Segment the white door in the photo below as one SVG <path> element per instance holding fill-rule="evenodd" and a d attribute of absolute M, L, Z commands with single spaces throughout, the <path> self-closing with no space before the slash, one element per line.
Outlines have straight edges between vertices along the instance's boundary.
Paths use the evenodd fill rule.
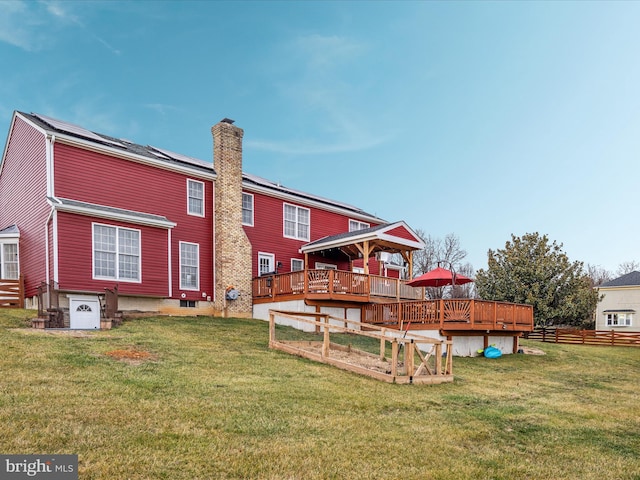
<path fill-rule="evenodd" d="M 275 269 L 275 255 L 267 253 L 259 252 L 258 255 L 258 272 L 259 276 L 266 275 L 264 274 L 274 273 Z"/>
<path fill-rule="evenodd" d="M 98 299 L 93 299 L 71 298 L 70 303 L 69 316 L 71 329 L 100 329 L 100 308 Z"/>

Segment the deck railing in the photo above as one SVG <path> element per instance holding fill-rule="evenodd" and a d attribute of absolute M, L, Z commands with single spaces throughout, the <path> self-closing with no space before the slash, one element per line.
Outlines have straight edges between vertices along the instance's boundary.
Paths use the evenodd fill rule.
<path fill-rule="evenodd" d="M 13 308 L 24 308 L 24 279 L 22 275 L 17 279 L 0 279 L 0 307 Z"/>
<path fill-rule="evenodd" d="M 309 269 L 309 270 L 263 276 L 253 279 L 253 298 L 255 299 L 294 295 L 306 295 L 323 296 L 336 298 L 342 295 L 359 297 L 364 301 L 368 301 L 372 297 L 410 300 L 423 299 L 424 289 L 407 286 L 405 281 L 395 278 L 377 276 L 338 270 Z"/>
<path fill-rule="evenodd" d="M 439 300 L 426 300 L 364 305 L 362 309 L 362 322 L 370 324 L 404 329 L 409 327 L 418 329 L 421 325 L 428 329 L 463 330 L 490 330 L 531 331 L 534 325 L 533 318 L 533 307 L 529 305 L 469 299 L 441 299 Z"/>

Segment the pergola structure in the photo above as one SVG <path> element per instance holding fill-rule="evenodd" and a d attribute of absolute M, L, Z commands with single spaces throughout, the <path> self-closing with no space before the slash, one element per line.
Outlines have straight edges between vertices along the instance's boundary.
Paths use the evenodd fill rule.
<path fill-rule="evenodd" d="M 404 221 L 400 221 L 363 229 L 325 237 L 302 246 L 300 250 L 305 256 L 305 265 L 309 264 L 309 254 L 316 254 L 332 260 L 341 261 L 347 260 L 351 262 L 357 259 L 363 259 L 364 274 L 369 274 L 369 259 L 378 253 L 400 254 L 407 265 L 410 278 L 413 270 L 413 251 L 425 248 L 425 243 Z"/>

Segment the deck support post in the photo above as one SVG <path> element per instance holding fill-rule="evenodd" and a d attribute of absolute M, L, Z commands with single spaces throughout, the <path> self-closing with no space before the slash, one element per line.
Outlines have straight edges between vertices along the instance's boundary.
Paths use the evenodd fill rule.
<path fill-rule="evenodd" d="M 320 332 L 320 327 L 319 323 L 321 319 L 320 315 L 321 311 L 321 307 L 318 305 L 316 305 L 315 309 L 315 313 L 319 314 L 314 317 L 316 321 L 315 332 L 317 334 L 321 333 Z"/>
<path fill-rule="evenodd" d="M 519 337 L 518 335 L 514 335 L 513 340 L 513 352 L 511 353 L 515 354 L 518 352 L 519 346 Z"/>
<path fill-rule="evenodd" d="M 270 310 L 269 315 L 269 345 L 271 348 L 275 342 L 275 316 Z"/>
<path fill-rule="evenodd" d="M 326 314 L 323 318 L 323 323 L 324 323 L 323 327 L 324 329 L 323 336 L 322 357 L 328 358 L 330 354 L 330 341 L 329 322 L 329 318 Z"/>
<path fill-rule="evenodd" d="M 415 345 L 413 339 L 404 342 L 405 358 L 405 363 L 406 375 L 413 376 L 415 368 L 414 363 L 414 351 Z"/>
<path fill-rule="evenodd" d="M 441 375 L 443 374 L 442 369 L 442 343 L 440 343 L 435 345 L 435 356 L 436 354 L 435 363 L 435 374 L 437 375 Z"/>

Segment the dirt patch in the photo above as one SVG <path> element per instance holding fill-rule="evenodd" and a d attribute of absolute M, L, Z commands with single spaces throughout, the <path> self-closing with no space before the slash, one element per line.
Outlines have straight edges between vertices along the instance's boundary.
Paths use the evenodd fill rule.
<path fill-rule="evenodd" d="M 524 354 L 531 355 L 545 355 L 547 354 L 543 351 L 539 349 L 530 347 L 521 347 Z"/>
<path fill-rule="evenodd" d="M 140 365 L 146 361 L 150 361 L 157 360 L 156 356 L 147 351 L 135 349 L 119 349 L 117 350 L 113 350 L 105 353 L 105 355 L 117 360 L 133 365 Z"/>
<path fill-rule="evenodd" d="M 331 348 L 330 353 L 330 357 L 353 365 L 388 374 L 391 374 L 391 361 L 383 360 L 376 356 L 367 355 L 361 353 L 356 350 L 346 351 Z M 321 355 L 322 349 L 322 345 L 310 345 L 303 348 L 306 351 Z M 403 362 L 399 362 L 398 367 L 399 369 L 403 367 Z"/>

